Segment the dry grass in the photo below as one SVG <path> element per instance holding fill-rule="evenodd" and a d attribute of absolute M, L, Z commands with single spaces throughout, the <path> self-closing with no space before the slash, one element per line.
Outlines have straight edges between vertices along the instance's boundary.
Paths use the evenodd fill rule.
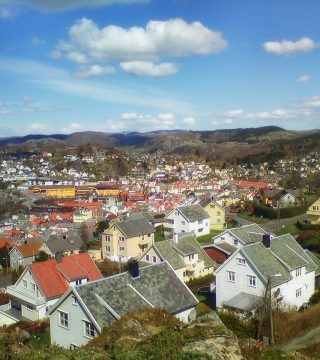
<path fill-rule="evenodd" d="M 320 303 L 307 309 L 302 312 L 291 311 L 283 312 L 278 312 L 274 313 L 274 327 L 275 341 L 278 343 L 283 343 L 288 341 L 296 337 L 305 333 L 309 330 L 318 326 L 320 326 Z"/>

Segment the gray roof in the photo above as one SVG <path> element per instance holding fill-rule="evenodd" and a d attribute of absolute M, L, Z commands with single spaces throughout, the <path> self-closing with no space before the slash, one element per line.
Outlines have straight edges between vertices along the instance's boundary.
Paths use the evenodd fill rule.
<path fill-rule="evenodd" d="M 304 266 L 306 267 L 306 273 L 311 271 L 316 270 L 317 266 L 312 262 L 310 258 L 292 236 L 291 234 L 284 234 L 286 235 L 279 236 L 271 240 L 271 248 L 272 252 L 284 262 L 288 266 L 290 271 L 298 268 Z"/>
<path fill-rule="evenodd" d="M 266 282 L 269 276 L 271 276 L 271 282 L 273 286 L 279 285 L 280 284 L 291 279 L 291 276 L 289 271 L 286 267 L 273 253 L 270 248 L 266 248 L 261 242 L 243 246 L 239 251 L 243 253 L 250 263 L 252 263 L 256 269 L 260 272 Z M 278 277 L 272 276 L 276 274 L 282 274 Z"/>
<path fill-rule="evenodd" d="M 155 232 L 155 228 L 143 217 L 142 217 L 138 219 L 130 219 L 120 220 L 116 219 L 116 224 L 122 233 L 128 238 L 144 235 L 149 233 L 153 233 Z"/>
<path fill-rule="evenodd" d="M 177 208 L 183 215 L 187 220 L 191 222 L 206 219 L 210 217 L 206 211 L 198 204 L 195 205 L 183 206 Z"/>
<path fill-rule="evenodd" d="M 246 225 L 241 227 L 229 229 L 228 231 L 236 237 L 242 242 L 245 244 L 248 244 L 257 242 L 261 242 L 264 234 L 268 234 L 268 232 L 267 232 L 258 225 L 256 224 L 249 224 L 251 225 Z"/>
<path fill-rule="evenodd" d="M 55 234 L 50 236 L 49 238 L 45 243 L 51 252 L 54 254 L 58 252 L 65 252 L 79 250 L 84 244 L 83 240 L 81 239 L 81 235 L 77 232 L 69 231 L 68 234 L 64 235 L 60 233 L 61 234 Z"/>
<path fill-rule="evenodd" d="M 75 289 L 98 324 L 102 328 L 111 324 L 115 319 L 115 317 L 105 304 L 106 303 L 115 313 L 121 317 L 130 312 L 137 311 L 152 307 L 164 309 L 170 313 L 175 314 L 180 312 L 186 309 L 194 307 L 198 302 L 190 291 L 178 277 L 166 261 L 159 264 L 146 266 L 140 269 L 140 277 L 135 279 L 127 272 L 93 282 L 77 286 Z"/>
<path fill-rule="evenodd" d="M 238 248 L 237 247 L 227 243 L 223 242 L 224 243 L 219 243 L 207 246 L 208 247 L 213 246 L 221 250 L 230 254 L 234 253 Z"/>
<path fill-rule="evenodd" d="M 305 250 L 305 252 L 309 257 L 314 264 L 315 264 L 317 268 L 316 267 L 315 274 L 316 276 L 320 275 L 320 260 L 315 254 L 308 250 Z"/>
<path fill-rule="evenodd" d="M 205 267 L 214 267 L 216 264 L 207 254 L 202 248 L 194 236 L 189 234 L 182 236 L 180 235 L 177 242 L 173 240 L 167 240 L 156 242 L 154 246 L 161 255 L 162 259 L 167 260 L 170 265 L 175 269 L 186 267 L 182 257 L 198 253 L 198 260 L 204 261 Z"/>
<path fill-rule="evenodd" d="M 231 308 L 243 310 L 247 311 L 251 311 L 253 310 L 262 304 L 263 300 L 263 298 L 262 297 L 251 294 L 243 293 L 243 292 L 236 295 L 230 299 L 226 301 L 225 301 L 223 305 Z"/>

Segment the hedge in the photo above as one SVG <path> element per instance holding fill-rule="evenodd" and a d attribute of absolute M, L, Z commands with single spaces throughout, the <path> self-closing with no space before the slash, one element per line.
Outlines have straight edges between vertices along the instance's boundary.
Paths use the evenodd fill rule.
<path fill-rule="evenodd" d="M 304 206 L 294 206 L 290 207 L 282 208 L 279 209 L 279 216 L 281 219 L 293 217 L 299 215 L 300 215 L 306 212 L 308 207 L 307 205 L 302 205 Z M 277 219 L 278 213 L 277 215 L 277 210 L 274 209 L 270 207 L 260 204 L 256 204 L 254 208 L 254 212 L 255 216 L 260 217 L 271 219 Z"/>
<path fill-rule="evenodd" d="M 307 230 L 311 230 L 318 231 L 320 230 L 320 225 L 314 224 L 310 224 L 298 221 L 296 224 L 296 225 L 299 229 L 303 231 Z"/>

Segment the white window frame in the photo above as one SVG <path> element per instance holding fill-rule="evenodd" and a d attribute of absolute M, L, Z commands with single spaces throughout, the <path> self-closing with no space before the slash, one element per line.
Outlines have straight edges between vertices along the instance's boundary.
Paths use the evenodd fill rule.
<path fill-rule="evenodd" d="M 83 320 L 84 328 L 84 336 L 88 338 L 93 338 L 95 334 L 95 330 L 94 326 L 91 322 L 87 320 Z"/>
<path fill-rule="evenodd" d="M 69 322 L 70 322 L 69 318 L 69 314 L 67 312 L 60 310 L 58 310 L 59 314 L 59 326 L 67 329 L 69 328 Z"/>
<path fill-rule="evenodd" d="M 296 298 L 300 298 L 302 295 L 302 288 L 298 288 L 300 289 L 296 289 Z"/>
<path fill-rule="evenodd" d="M 227 271 L 228 282 L 235 283 L 236 281 L 236 273 L 233 271 Z"/>
<path fill-rule="evenodd" d="M 27 304 L 25 305 L 27 310 L 31 312 L 35 311 L 34 310 L 34 308 L 30 305 Z"/>
<path fill-rule="evenodd" d="M 256 287 L 257 283 L 256 276 L 252 275 L 247 275 L 248 279 L 248 286 L 252 287 Z"/>
<path fill-rule="evenodd" d="M 125 237 L 123 236 L 119 236 L 119 240 L 120 242 L 124 242 L 125 241 Z"/>
<path fill-rule="evenodd" d="M 119 249 L 120 252 L 124 252 L 125 251 L 125 247 L 124 246 L 120 246 Z"/>
<path fill-rule="evenodd" d="M 240 265 L 245 266 L 246 264 L 246 260 L 241 258 L 236 258 L 237 264 Z"/>
<path fill-rule="evenodd" d="M 112 246 L 108 245 L 106 247 L 106 252 L 110 252 L 111 251 L 111 247 Z"/>
<path fill-rule="evenodd" d="M 302 276 L 302 267 L 298 268 L 297 268 L 295 272 L 296 277 L 298 277 Z"/>
<path fill-rule="evenodd" d="M 36 284 L 32 282 L 30 282 L 30 289 L 32 292 L 36 292 Z"/>
<path fill-rule="evenodd" d="M 27 280 L 22 280 L 23 288 L 27 289 L 28 288 L 28 284 Z"/>

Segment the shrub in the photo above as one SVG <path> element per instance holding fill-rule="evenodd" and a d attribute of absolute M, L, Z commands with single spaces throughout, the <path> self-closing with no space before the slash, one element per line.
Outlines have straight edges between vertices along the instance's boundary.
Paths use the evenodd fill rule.
<path fill-rule="evenodd" d="M 238 337 L 243 338 L 255 338 L 256 336 L 256 324 L 254 320 L 246 320 L 242 319 L 236 314 L 232 312 L 230 312 L 221 311 L 218 315 L 227 328 L 233 331 Z"/>
<path fill-rule="evenodd" d="M 197 304 L 196 309 L 197 316 L 201 316 L 209 313 L 213 311 L 212 310 L 209 306 L 202 302 L 201 302 Z"/>
<path fill-rule="evenodd" d="M 314 305 L 320 303 L 320 291 L 318 288 L 318 290 L 314 292 L 312 296 L 310 297 L 309 301 L 310 305 Z"/>
<path fill-rule="evenodd" d="M 195 293 L 201 287 L 207 286 L 213 282 L 214 280 L 214 276 L 211 274 L 209 274 L 202 277 L 191 279 L 187 282 L 186 283 L 190 290 Z"/>
<path fill-rule="evenodd" d="M 9 303 L 10 299 L 9 295 L 7 293 L 1 292 L 0 293 L 0 305 L 3 305 Z"/>

